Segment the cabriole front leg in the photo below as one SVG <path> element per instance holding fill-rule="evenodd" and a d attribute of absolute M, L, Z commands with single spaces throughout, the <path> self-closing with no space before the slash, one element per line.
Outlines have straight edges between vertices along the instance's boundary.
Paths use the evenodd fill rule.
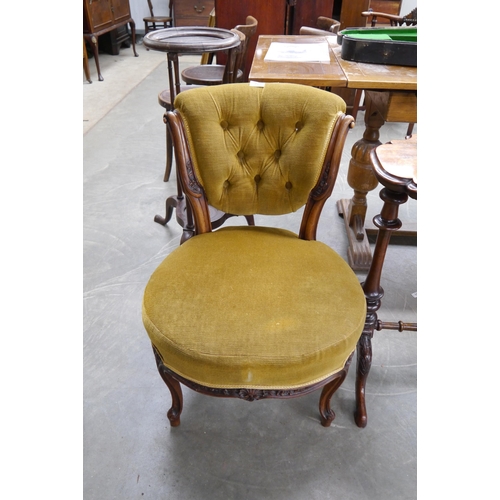
<path fill-rule="evenodd" d="M 320 396 L 319 407 L 321 421 L 321 425 L 325 427 L 329 427 L 334 419 L 335 417 L 335 413 L 330 406 L 330 401 L 333 395 L 343 382 L 347 375 L 350 364 L 352 360 L 353 355 L 352 353 L 346 362 L 344 367 L 337 375 L 334 379 L 324 386 Z"/>
<path fill-rule="evenodd" d="M 159 373 L 165 383 L 170 391 L 172 399 L 172 405 L 167 414 L 169 420 L 172 427 L 176 427 L 180 425 L 180 417 L 183 407 L 183 399 L 182 390 L 179 382 L 172 377 L 164 365 L 162 360 L 154 346 L 153 349 Z"/>
<path fill-rule="evenodd" d="M 363 428 L 367 426 L 367 415 L 365 395 L 365 390 L 367 378 L 371 367 L 372 357 L 372 350 L 371 339 L 373 334 L 373 330 L 369 328 L 364 330 L 358 342 L 357 347 L 356 383 L 355 384 L 356 406 L 354 417 L 357 426 Z"/>

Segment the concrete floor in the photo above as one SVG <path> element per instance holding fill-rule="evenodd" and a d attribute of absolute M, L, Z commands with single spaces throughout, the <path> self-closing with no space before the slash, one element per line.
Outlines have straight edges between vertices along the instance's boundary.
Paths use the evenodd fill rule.
<path fill-rule="evenodd" d="M 141 321 L 141 299 L 148 277 L 167 254 L 178 246 L 181 230 L 174 221 L 164 228 L 153 221 L 154 214 L 163 214 L 164 199 L 175 192 L 175 174 L 169 183 L 162 182 L 165 157 L 165 128 L 156 95 L 168 85 L 164 54 L 147 51 L 139 44 L 139 58 L 134 58 L 131 49 L 122 49 L 119 56 L 102 55 L 100 62 L 105 82 L 98 82 L 94 62 L 91 58 L 92 85 L 83 80 L 84 156 L 84 329 L 83 333 L 84 413 L 83 483 L 85 500 L 99 500 L 147 498 L 177 500 L 237 500 L 394 499 L 416 499 L 417 493 L 417 333 L 384 331 L 374 333 L 373 362 L 367 386 L 368 427 L 359 430 L 353 421 L 355 360 L 345 382 L 331 401 L 337 417 L 330 428 L 320 426 L 317 407 L 319 392 L 293 400 L 268 400 L 251 403 L 207 397 L 186 389 L 181 427 L 171 428 L 165 414 L 170 406 L 170 393 L 157 372 L 151 346 Z M 390 245 L 381 283 L 386 293 L 378 316 L 385 321 L 417 322 L 417 247 L 409 245 Z M 347 246 L 344 225 L 336 210 L 336 200 L 353 196 L 346 181 L 351 145 L 363 134 L 362 113 L 358 114 L 358 125 L 349 134 L 337 185 L 324 210 L 317 236 L 346 258 Z M 406 124 L 387 124 L 381 131 L 381 142 L 404 137 Z M 416 202 L 410 200 L 401 210 L 401 220 L 416 221 Z M 381 207 L 377 191 L 368 195 L 370 219 Z M 281 218 L 285 228 L 298 230 L 300 213 Z M 235 217 L 225 224 L 244 224 L 244 220 Z M 259 224 L 269 223 L 265 218 L 256 218 Z"/>

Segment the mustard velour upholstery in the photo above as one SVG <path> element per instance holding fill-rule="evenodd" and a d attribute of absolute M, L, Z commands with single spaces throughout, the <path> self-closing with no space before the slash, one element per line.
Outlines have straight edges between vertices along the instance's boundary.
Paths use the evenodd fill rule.
<path fill-rule="evenodd" d="M 191 154 L 196 174 L 205 191 L 210 204 L 223 212 L 242 215 L 264 214 L 273 215 L 293 212 L 304 205 L 311 190 L 318 180 L 331 134 L 338 114 L 346 112 L 345 102 L 337 95 L 325 92 L 318 100 L 318 89 L 302 85 L 286 84 L 267 84 L 263 89 L 244 84 L 231 84 L 231 92 L 227 92 L 227 86 L 211 86 L 180 94 L 176 97 L 175 108 L 181 113 L 191 149 Z"/>
<path fill-rule="evenodd" d="M 143 303 L 143 322 L 166 367 L 189 380 L 208 387 L 220 388 L 289 389 L 316 383 L 341 370 L 355 347 L 363 328 L 366 312 L 366 302 L 357 277 L 342 258 L 328 246 L 320 242 L 303 240 L 290 231 L 274 228 L 235 226 L 195 236 L 173 251 L 154 272 L 146 288 Z"/>
<path fill-rule="evenodd" d="M 326 244 L 303 237 L 284 229 L 254 226 L 234 226 L 197 234 L 170 253 L 153 273 L 146 287 L 143 300 L 143 322 L 150 338 L 165 366 L 180 376 L 204 387 L 226 389 L 296 389 L 321 382 L 343 369 L 361 334 L 366 318 L 366 302 L 359 280 L 344 260 Z M 262 89 L 243 83 L 195 89 L 180 93 L 175 99 L 176 117 L 170 116 L 177 158 L 185 189 L 194 205 L 195 199 L 228 213 L 239 215 L 279 215 L 293 212 L 307 204 L 313 206 L 311 191 L 321 194 L 324 184 L 333 185 L 340 156 L 338 150 L 334 161 L 332 149 L 325 170 L 330 176 L 320 177 L 335 126 L 345 110 L 345 102 L 336 95 L 306 86 L 290 84 L 267 84 Z M 203 217 L 201 209 L 195 217 Z"/>

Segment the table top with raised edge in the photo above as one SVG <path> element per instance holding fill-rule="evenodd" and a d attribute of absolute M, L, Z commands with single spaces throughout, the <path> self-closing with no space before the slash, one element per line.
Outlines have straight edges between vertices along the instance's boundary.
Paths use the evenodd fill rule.
<path fill-rule="evenodd" d="M 167 28 L 150 32 L 144 37 L 144 45 L 149 49 L 166 52 L 189 54 L 198 54 L 202 52 L 210 52 L 226 50 L 236 47 L 240 44 L 240 39 L 238 35 L 230 30 L 220 28 L 193 26 L 187 27 Z"/>
<path fill-rule="evenodd" d="M 387 187 L 397 191 L 405 191 L 411 197 L 416 199 L 417 195 L 417 134 L 414 134 L 410 139 L 392 140 L 389 142 L 378 146 L 370 152 L 370 156 L 375 174 L 380 183 Z"/>

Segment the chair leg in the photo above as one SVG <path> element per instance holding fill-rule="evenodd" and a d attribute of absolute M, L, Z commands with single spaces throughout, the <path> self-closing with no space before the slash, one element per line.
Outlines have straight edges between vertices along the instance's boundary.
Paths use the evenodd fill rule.
<path fill-rule="evenodd" d="M 325 427 L 329 427 L 336 416 L 330 405 L 330 401 L 333 395 L 343 382 L 347 375 L 349 367 L 353 357 L 352 353 L 346 362 L 344 367 L 341 371 L 337 373 L 334 379 L 324 386 L 320 397 L 319 408 L 321 419 L 321 425 Z"/>
<path fill-rule="evenodd" d="M 407 132 L 405 138 L 406 139 L 408 139 L 412 137 L 413 130 L 414 126 L 414 123 L 409 123 L 408 126 Z"/>
<path fill-rule="evenodd" d="M 85 40 L 83 40 L 83 66 L 86 78 L 88 82 L 88 83 L 92 83 L 91 77 L 90 74 L 88 59 L 88 54 L 86 48 Z"/>
<path fill-rule="evenodd" d="M 154 346 L 153 349 L 155 356 L 158 370 L 163 380 L 171 392 L 172 401 L 172 405 L 167 414 L 169 420 L 172 427 L 176 427 L 180 425 L 180 417 L 183 407 L 183 399 L 182 390 L 179 382 L 172 377 L 168 372 Z"/>
<path fill-rule="evenodd" d="M 254 216 L 245 216 L 246 221 L 249 226 L 253 226 L 255 225 Z"/>
<path fill-rule="evenodd" d="M 146 21 L 145 24 L 145 31 L 144 36 L 146 36 L 147 35 L 149 31 L 148 27 L 148 23 Z M 149 51 L 149 49 L 150 48 L 146 47 L 146 50 Z"/>

